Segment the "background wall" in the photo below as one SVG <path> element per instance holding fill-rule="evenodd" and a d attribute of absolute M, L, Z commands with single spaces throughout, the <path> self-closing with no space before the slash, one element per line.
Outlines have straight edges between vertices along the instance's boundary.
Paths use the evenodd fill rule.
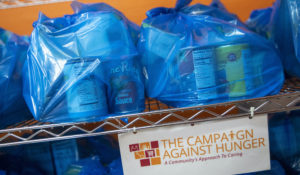
<path fill-rule="evenodd" d="M 37 19 L 39 11 L 44 13 L 50 17 L 55 17 L 62 16 L 65 14 L 71 14 L 72 10 L 70 6 L 70 2 L 65 2 L 61 3 L 57 3 L 51 4 L 9 9 L 0 10 L 0 27 L 14 32 L 21 35 L 29 35 L 32 30 L 32 23 Z M 146 11 L 152 8 L 160 6 L 169 7 L 174 7 L 176 0 L 81 0 L 79 1 L 88 3 L 95 2 L 105 2 L 118 9 L 122 12 L 131 20 L 137 23 L 137 24 L 141 24 L 142 20 L 146 17 L 145 14 Z M 230 12 L 238 14 L 241 20 L 245 21 L 248 17 L 253 9 L 264 8 L 269 7 L 276 0 L 222 0 L 222 1 Z M 205 4 L 209 4 L 212 0 L 194 0 L 192 4 L 199 3 Z"/>

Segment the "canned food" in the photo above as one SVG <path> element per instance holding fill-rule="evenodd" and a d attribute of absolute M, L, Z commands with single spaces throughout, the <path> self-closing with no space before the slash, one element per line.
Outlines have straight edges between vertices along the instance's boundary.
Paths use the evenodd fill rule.
<path fill-rule="evenodd" d="M 182 81 L 181 82 L 182 86 L 181 90 L 185 92 L 195 92 L 198 100 L 207 100 L 212 99 L 217 97 L 217 92 L 215 88 L 216 84 L 215 67 L 215 48 L 195 48 L 186 50 L 180 55 L 179 60 L 179 73 Z"/>
<path fill-rule="evenodd" d="M 77 60 L 78 59 L 74 59 L 69 61 L 65 66 L 64 71 L 64 82 L 70 81 L 74 81 L 74 82 L 71 88 L 66 91 L 68 111 L 70 115 L 81 117 L 80 113 L 90 113 L 90 115 L 104 115 L 108 113 L 108 109 L 106 100 L 106 96 L 105 87 L 103 83 L 98 81 L 93 74 L 88 75 L 81 79 L 76 82 L 75 81 L 88 67 L 92 62 L 93 60 L 87 60 L 82 61 L 81 59 Z"/>
<path fill-rule="evenodd" d="M 247 93 L 246 80 L 245 82 L 246 76 L 246 72 L 248 71 L 244 68 L 247 68 L 249 66 L 245 64 L 246 60 L 250 60 L 250 50 L 248 45 L 246 44 L 238 44 L 234 45 L 229 45 L 221 46 L 216 48 L 216 53 L 218 64 L 217 62 L 218 75 L 218 79 L 220 84 L 224 84 L 228 83 L 228 87 L 224 88 L 222 93 L 228 93 L 230 98 L 231 97 L 238 97 L 245 96 Z"/>
<path fill-rule="evenodd" d="M 111 70 L 106 73 L 108 73 L 107 78 L 109 78 L 109 92 L 108 90 L 109 106 L 110 112 L 116 114 L 121 114 L 128 113 L 139 112 L 143 110 L 144 101 L 142 101 L 144 98 L 144 93 L 143 95 L 144 90 L 138 79 L 138 71 L 134 64 L 134 60 L 135 59 L 131 58 L 120 62 L 112 61 L 105 63 L 106 69 Z"/>

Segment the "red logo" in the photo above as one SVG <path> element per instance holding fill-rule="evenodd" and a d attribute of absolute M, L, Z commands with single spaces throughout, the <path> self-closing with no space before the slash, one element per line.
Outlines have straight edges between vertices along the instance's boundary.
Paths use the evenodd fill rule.
<path fill-rule="evenodd" d="M 129 150 L 134 153 L 135 159 L 140 161 L 141 168 L 142 167 L 144 167 L 154 165 L 160 165 L 161 163 L 160 153 L 159 148 L 159 142 L 157 141 L 151 141 L 153 142 L 148 142 L 133 144 L 129 145 Z"/>

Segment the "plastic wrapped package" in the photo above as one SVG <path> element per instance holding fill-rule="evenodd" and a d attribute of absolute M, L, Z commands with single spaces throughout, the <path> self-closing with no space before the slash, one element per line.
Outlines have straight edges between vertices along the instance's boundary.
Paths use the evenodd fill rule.
<path fill-rule="evenodd" d="M 300 63 L 297 58 L 295 54 L 295 49 L 293 43 L 293 35 L 291 26 L 290 13 L 289 15 L 287 0 L 277 0 L 280 5 L 278 8 L 274 8 L 275 17 L 273 25 L 274 25 L 272 33 L 273 33 L 274 40 L 279 50 L 280 50 L 281 58 L 285 71 L 290 75 L 300 77 Z"/>
<path fill-rule="evenodd" d="M 245 26 L 238 18 L 235 14 L 233 14 L 229 13 L 223 4 L 218 0 L 213 0 L 210 6 L 200 4 L 196 4 L 191 6 L 186 6 L 180 9 L 180 12 L 190 15 L 205 15 L 213 17 L 226 21 L 226 22 L 240 26 Z"/>
<path fill-rule="evenodd" d="M 0 85 L 5 91 L 8 89 L 10 77 L 12 77 L 13 70 L 15 66 L 16 59 L 16 55 L 15 55 L 17 48 L 15 45 L 15 43 L 10 41 L 9 39 L 10 35 L 13 35 L 11 33 L 2 29 L 0 29 L 1 38 L 0 42 L 1 56 L 1 64 Z M 7 109 L 12 102 L 8 100 L 10 98 L 3 98 L 7 95 L 1 91 L 1 98 L 2 96 L 0 103 L 0 110 L 1 114 Z"/>
<path fill-rule="evenodd" d="M 95 156 L 93 157 L 82 159 L 78 161 L 71 164 L 67 171 L 63 174 L 65 175 L 107 175 L 106 169 L 103 166 L 100 162 L 100 161 L 99 157 Z"/>
<path fill-rule="evenodd" d="M 259 34 L 267 38 L 269 38 L 271 37 L 272 25 L 272 20 L 274 16 L 273 10 L 274 12 L 274 7 L 268 7 L 270 8 L 259 9 L 255 10 L 251 13 L 250 18 L 246 21 L 247 27 Z"/>
<path fill-rule="evenodd" d="M 88 174 L 121 175 L 123 174 L 122 166 L 120 156 L 120 152 L 118 143 L 113 137 L 107 136 L 100 136 L 98 137 L 93 137 L 82 139 L 77 140 L 78 144 L 78 149 L 80 160 L 76 162 L 73 162 L 69 169 L 65 174 L 71 175 L 72 173 L 76 172 L 84 174 L 84 173 Z"/>
<path fill-rule="evenodd" d="M 0 95 L 0 127 L 2 128 L 22 121 L 28 119 L 32 118 L 27 108 L 22 96 L 22 68 L 25 60 L 28 47 L 28 42 L 26 37 L 22 37 L 0 28 L 0 82 L 0 86 L 1 90 Z"/>
<path fill-rule="evenodd" d="M 120 157 L 120 153 L 119 146 L 118 142 L 112 137 L 110 136 L 101 136 L 97 137 L 91 137 L 83 139 L 78 139 L 77 141 L 79 146 L 78 147 L 79 156 L 82 158 L 83 157 L 90 157 L 96 155 L 98 156 L 100 160 L 103 165 L 107 165 L 109 164 L 116 159 Z"/>
<path fill-rule="evenodd" d="M 119 148 L 116 141 L 108 136 L 100 136 L 98 137 L 84 138 L 75 140 L 75 139 L 60 141 L 56 141 L 49 143 L 44 143 L 24 145 L 13 147 L 0 148 L 0 170 L 4 170 L 7 174 L 26 175 L 30 174 L 57 175 L 122 175 L 122 166 L 120 158 Z"/>
<path fill-rule="evenodd" d="M 286 174 L 284 169 L 280 163 L 279 161 L 275 160 L 271 160 L 271 170 L 264 171 L 258 172 L 256 172 L 244 174 L 242 175 L 284 175 Z"/>
<path fill-rule="evenodd" d="M 65 173 L 70 165 L 75 162 L 79 160 L 79 155 L 77 146 L 77 142 L 74 138 L 73 140 L 70 140 L 58 141 L 51 144 L 51 150 L 52 156 L 54 160 L 53 162 L 54 162 L 56 173 L 57 175 L 61 175 Z"/>
<path fill-rule="evenodd" d="M 2 155 L 0 158 L 1 165 L 2 170 L 0 170 L 0 175 L 27 175 L 31 174 L 38 175 L 44 175 L 47 173 L 43 171 L 33 162 L 28 161 L 24 161 L 21 157 L 17 156 L 9 155 Z M 50 174 L 48 175 L 53 175 L 51 174 Z"/>
<path fill-rule="evenodd" d="M 296 135 L 295 136 L 296 133 L 293 126 L 291 121 L 287 115 L 283 114 L 281 115 L 277 115 L 270 119 L 269 122 L 270 145 L 274 145 L 270 147 L 271 151 L 271 154 L 275 156 L 277 158 L 275 159 L 283 160 L 287 160 L 287 158 L 292 156 L 296 154 L 299 150 L 299 146 L 297 142 Z"/>
<path fill-rule="evenodd" d="M 79 160 L 79 152 L 78 154 L 77 144 L 76 140 L 66 140 L 62 141 L 58 141 L 51 143 L 46 143 L 32 144 L 21 147 L 21 150 L 25 149 L 23 150 L 25 151 L 19 151 L 19 156 L 22 156 L 24 162 L 28 161 L 29 162 L 30 162 L 43 171 L 43 174 L 50 175 L 62 175 L 68 168 L 71 164 Z M 14 147 L 12 150 L 16 151 L 15 150 Z"/>
<path fill-rule="evenodd" d="M 2 29 L 0 30 L 1 38 L 0 42 L 1 56 L 1 64 L 0 85 L 5 91 L 8 89 L 10 78 L 12 75 L 15 65 L 17 58 L 15 53 L 16 53 L 18 48 L 17 47 L 15 42 L 10 40 L 10 38 L 13 34 L 9 32 Z M 0 109 L 1 113 L 7 109 L 12 102 L 8 100 L 9 98 L 5 99 L 1 98 Z M 7 95 L 1 91 L 1 97 L 5 97 Z"/>
<path fill-rule="evenodd" d="M 275 43 L 279 51 L 281 60 L 285 71 L 290 75 L 300 77 L 300 63 L 299 61 L 300 57 L 297 57 L 297 43 L 298 38 L 297 15 L 298 6 L 296 1 L 282 0 L 277 0 L 272 7 L 265 9 L 260 9 L 253 11 L 250 17 L 247 22 L 248 27 L 252 30 L 266 37 Z"/>
<path fill-rule="evenodd" d="M 281 59 L 285 70 L 289 75 L 300 77 L 300 63 L 297 58 L 295 52 L 295 50 L 293 42 L 292 23 L 291 23 L 287 0 L 279 0 L 275 3 L 279 5 L 273 6 L 274 16 L 274 22 L 272 23 L 273 27 L 271 40 L 273 38 L 280 52 Z"/>
<path fill-rule="evenodd" d="M 135 44 L 138 42 L 138 39 L 140 31 L 140 27 L 134 23 L 128 20 L 121 12 L 105 3 L 95 3 L 87 4 L 81 3 L 77 1 L 73 1 L 71 4 L 71 6 L 74 12 L 78 14 L 82 13 L 91 12 L 104 11 L 109 12 L 113 12 L 125 21 L 125 23 L 124 23 L 127 27 L 131 37 Z"/>
<path fill-rule="evenodd" d="M 53 163 L 53 161 L 51 153 L 51 144 L 49 143 L 41 143 L 37 144 L 34 144 L 22 146 L 19 148 L 24 151 L 18 153 L 19 155 L 17 156 L 21 156 L 23 160 L 23 162 L 30 162 L 43 172 L 42 174 L 52 175 L 55 174 L 55 166 Z M 15 152 L 15 148 L 11 148 L 14 150 Z"/>
<path fill-rule="evenodd" d="M 148 18 L 143 21 L 139 45 L 139 49 L 142 56 L 143 71 L 145 76 L 145 84 L 147 95 L 152 98 L 156 98 L 170 106 L 178 107 L 208 104 L 236 100 L 259 97 L 269 95 L 277 94 L 281 89 L 284 79 L 282 66 L 278 55 L 273 45 L 266 39 L 244 28 L 232 15 L 228 14 L 228 19 L 223 14 L 218 18 L 218 14 L 222 14 L 226 12 L 220 8 L 219 12 L 215 7 L 204 7 L 214 9 L 202 14 L 203 5 L 195 5 L 187 8 L 189 1 L 178 1 L 177 5 L 174 9 L 162 8 L 156 8 L 147 12 Z M 214 16 L 207 12 L 213 11 Z M 194 9 L 197 13 L 192 13 Z"/>
<path fill-rule="evenodd" d="M 108 167 L 109 169 L 109 175 L 123 175 L 123 170 L 121 158 L 114 160 L 111 164 L 110 163 Z"/>
<path fill-rule="evenodd" d="M 287 174 L 300 174 L 300 140 L 299 142 L 300 132 L 299 124 L 300 118 L 300 111 L 294 111 L 289 114 L 283 113 L 275 115 L 269 119 L 269 128 L 270 142 L 271 148 L 270 146 L 271 157 L 281 162 L 282 166 L 284 167 Z"/>
<path fill-rule="evenodd" d="M 212 0 L 211 4 L 210 5 L 210 6 L 218 8 L 221 10 L 228 12 L 226 8 L 223 3 L 219 0 Z"/>
<path fill-rule="evenodd" d="M 93 151 L 93 154 L 98 156 L 103 164 L 109 164 L 120 157 L 120 153 L 119 146 L 118 142 L 113 138 L 109 136 L 103 136 L 99 137 L 95 137 L 87 138 L 87 145 L 84 147 L 90 148 L 89 150 Z"/>
<path fill-rule="evenodd" d="M 36 144 L 30 145 L 25 145 L 9 147 L 2 147 L 0 150 L 0 169 L 5 171 L 6 175 L 26 175 L 30 174 L 41 175 L 53 175 L 54 171 L 51 162 L 51 155 L 47 152 L 49 148 L 49 144 L 47 143 L 41 143 L 37 146 Z M 29 155 L 29 151 L 36 154 L 33 154 Z M 28 149 L 31 147 L 31 150 Z M 39 157 L 36 155 L 39 154 Z"/>
<path fill-rule="evenodd" d="M 113 12 L 108 11 L 90 12 L 64 16 L 60 18 L 51 19 L 40 13 L 38 21 L 34 24 L 34 28 L 28 53 L 28 58 L 24 68 L 24 97 L 32 113 L 37 120 L 56 122 L 97 121 L 114 114 L 139 112 L 144 110 L 144 89 L 141 77 L 141 72 L 137 64 L 139 57 L 133 42 L 127 30 L 124 20 Z"/>
<path fill-rule="evenodd" d="M 300 9 L 300 2 L 296 0 L 281 0 L 283 1 L 287 1 L 289 13 L 289 18 L 291 21 L 291 26 L 293 34 L 293 38 L 295 51 L 296 56 L 299 62 L 300 62 L 300 29 L 300 13 L 299 15 Z"/>
<path fill-rule="evenodd" d="M 300 126 L 299 128 L 300 120 L 300 110 L 297 111 L 293 111 L 289 114 L 285 113 L 279 113 L 274 115 L 270 115 L 269 120 L 269 132 L 270 152 L 272 161 L 271 162 L 271 171 L 266 171 L 246 174 L 248 175 L 253 175 L 258 174 L 256 175 L 271 174 L 281 175 L 288 174 L 299 174 L 300 172 Z"/>
<path fill-rule="evenodd" d="M 131 111 L 135 112 L 139 112 L 144 110 L 144 86 L 142 82 L 141 75 L 141 71 L 137 68 L 141 67 L 138 61 L 139 57 L 132 55 L 130 59 L 126 58 L 116 59 L 112 58 L 102 63 L 103 67 L 102 70 L 104 70 L 104 76 L 103 80 L 109 85 L 107 90 L 110 97 L 108 100 L 110 112 L 116 114 L 130 113 Z"/>
<path fill-rule="evenodd" d="M 296 147 L 298 148 L 295 153 L 290 157 L 288 158 L 287 165 L 290 169 L 291 172 L 295 174 L 300 174 L 300 111 L 298 110 L 296 111 L 292 111 L 289 117 L 290 117 L 291 121 L 292 124 L 294 129 L 296 142 Z"/>

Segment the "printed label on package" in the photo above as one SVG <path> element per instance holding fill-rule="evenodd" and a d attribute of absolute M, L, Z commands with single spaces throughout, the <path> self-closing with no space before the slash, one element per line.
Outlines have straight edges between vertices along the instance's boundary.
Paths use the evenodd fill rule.
<path fill-rule="evenodd" d="M 148 129 L 139 131 L 136 134 L 132 133 L 119 134 L 119 138 L 124 174 L 127 175 L 159 175 L 168 174 L 179 175 L 186 174 L 191 175 L 208 174 L 212 175 L 237 174 L 267 170 L 270 170 L 270 159 L 267 115 L 259 115 L 249 119 L 248 117 L 206 122 L 193 125 L 186 124 L 182 125 Z"/>

